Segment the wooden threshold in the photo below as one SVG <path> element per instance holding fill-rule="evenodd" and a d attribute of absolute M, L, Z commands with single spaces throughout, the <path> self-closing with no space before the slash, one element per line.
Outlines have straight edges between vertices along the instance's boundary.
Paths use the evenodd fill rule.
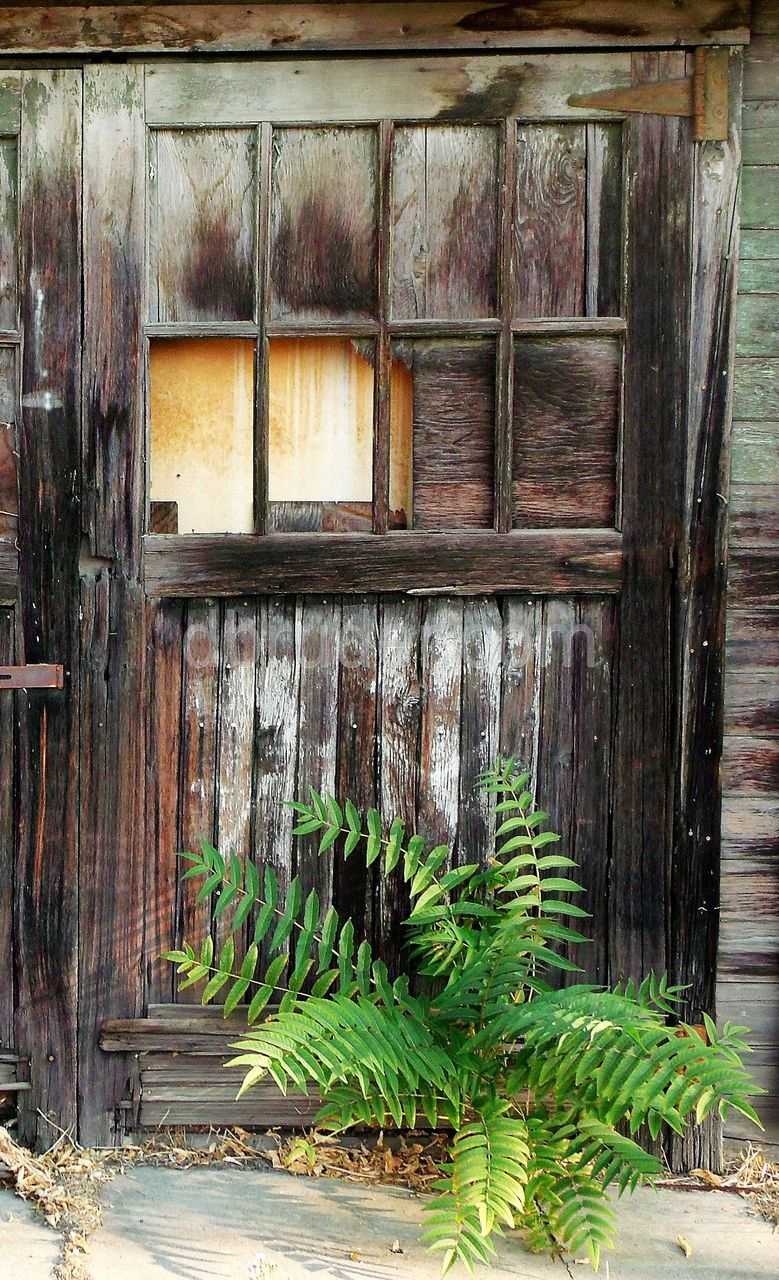
<path fill-rule="evenodd" d="M 490 531 L 447 533 L 399 532 L 382 535 L 363 534 L 209 535 L 148 535 L 144 540 L 144 578 L 147 595 L 159 597 L 225 596 L 248 593 L 340 593 L 391 592 L 422 594 L 574 593 L 605 594 L 620 592 L 622 577 L 622 534 L 612 530 L 551 530 L 500 534 Z"/>

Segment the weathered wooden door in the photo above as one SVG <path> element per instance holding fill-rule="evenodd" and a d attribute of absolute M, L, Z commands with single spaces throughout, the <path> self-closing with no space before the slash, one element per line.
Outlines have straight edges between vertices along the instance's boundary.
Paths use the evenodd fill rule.
<path fill-rule="evenodd" d="M 691 984 L 691 1009 L 711 1008 L 717 895 L 724 432 L 736 174 L 733 143 L 694 145 L 688 118 L 609 114 L 568 104 L 571 94 L 687 75 L 686 54 L 679 52 L 108 65 L 22 76 L 19 203 L 21 232 L 20 641 L 24 655 L 67 664 L 65 692 L 20 705 L 14 1043 L 32 1058 L 32 1102 L 92 1140 L 110 1138 L 129 1073 L 127 1059 L 98 1050 L 100 1023 L 173 1001 L 173 980 L 159 953 L 209 923 L 176 869 L 175 852 L 203 836 L 302 876 L 368 928 L 393 961 L 400 951 L 397 892 L 292 843 L 286 799 L 312 785 L 384 807 L 460 853 L 488 853 L 495 817 L 473 783 L 497 751 L 525 758 L 589 889 L 595 942 L 581 960 L 596 981 L 663 968 Z"/>

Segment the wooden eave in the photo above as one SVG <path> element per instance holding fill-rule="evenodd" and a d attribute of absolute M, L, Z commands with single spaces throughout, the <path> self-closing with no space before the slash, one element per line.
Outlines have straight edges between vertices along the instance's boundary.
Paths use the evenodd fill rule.
<path fill-rule="evenodd" d="M 532 50 L 572 47 L 606 49 L 748 44 L 750 37 L 751 0 L 659 0 L 651 4 L 644 0 L 536 0 L 531 4 L 457 3 L 441 0 L 431 3 L 388 3 L 365 0 L 359 3 L 291 3 L 230 4 L 224 3 L 193 4 L 160 3 L 20 5 L 0 8 L 0 54 L 91 56 L 109 52 L 147 55 L 172 52 L 224 53 L 354 51 L 477 50 Z"/>

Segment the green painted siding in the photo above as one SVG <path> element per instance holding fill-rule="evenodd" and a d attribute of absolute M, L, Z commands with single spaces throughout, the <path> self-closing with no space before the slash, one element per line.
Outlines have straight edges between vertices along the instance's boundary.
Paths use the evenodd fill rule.
<path fill-rule="evenodd" d="M 743 161 L 739 289 L 737 312 L 730 506 L 728 635 L 725 700 L 723 846 L 718 1001 L 720 1016 L 734 1016 L 754 1028 L 756 1075 L 769 1092 L 760 1104 L 770 1142 L 779 1148 L 779 774 L 777 767 L 779 664 L 779 284 L 779 0 L 754 0 L 751 46 L 746 50 L 742 123 Z M 731 1118 L 725 1125 L 726 1136 L 739 1141 L 749 1136 L 746 1126 Z"/>

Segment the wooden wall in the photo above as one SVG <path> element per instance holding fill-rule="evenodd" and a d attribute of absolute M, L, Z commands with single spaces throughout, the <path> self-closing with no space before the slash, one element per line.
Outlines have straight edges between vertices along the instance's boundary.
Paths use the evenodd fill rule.
<path fill-rule="evenodd" d="M 752 45 L 746 50 L 743 119 L 743 189 L 732 458 L 723 799 L 723 848 L 718 993 L 718 1015 L 753 1027 L 754 1073 L 770 1092 L 760 1106 L 771 1143 L 779 1147 L 779 3 L 775 0 L 755 0 Z M 755 1137 L 733 1117 L 726 1128 L 726 1137 Z"/>

